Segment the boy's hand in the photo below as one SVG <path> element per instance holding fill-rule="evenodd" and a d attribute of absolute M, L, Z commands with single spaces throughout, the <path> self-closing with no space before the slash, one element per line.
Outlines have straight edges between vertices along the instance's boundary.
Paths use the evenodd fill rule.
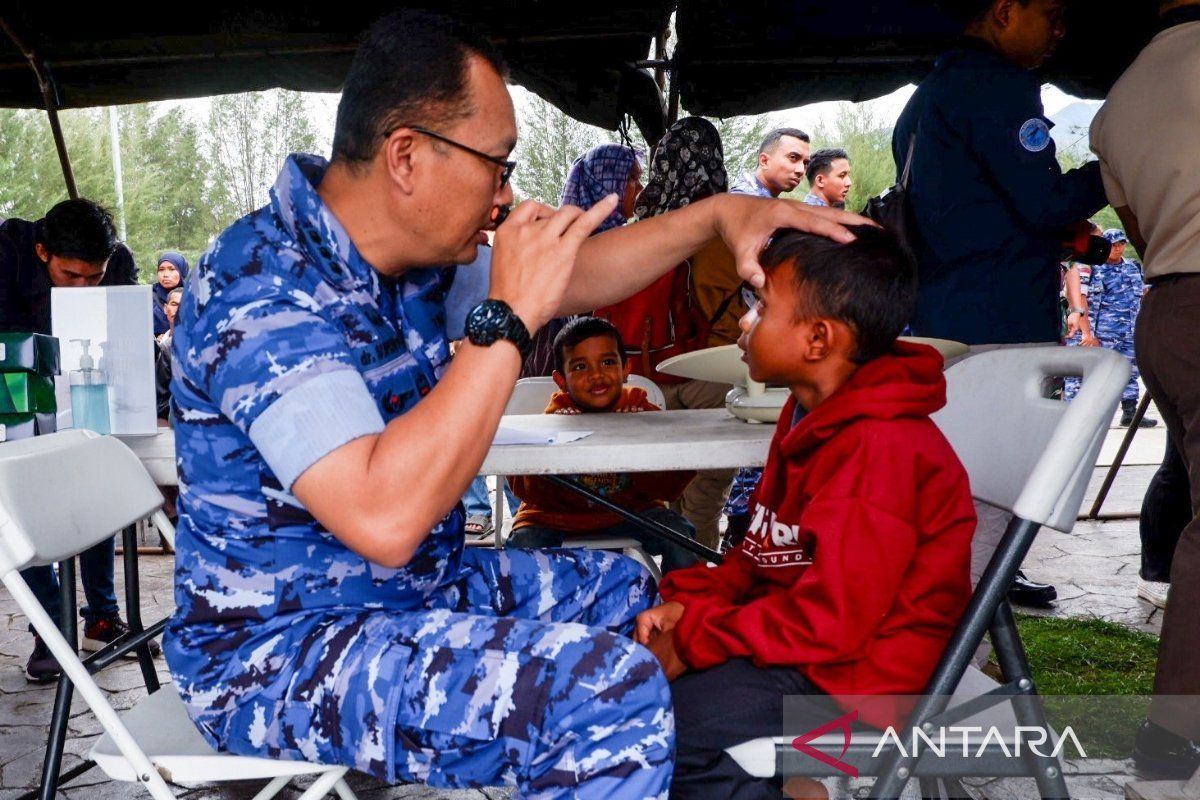
<path fill-rule="evenodd" d="M 652 640 L 674 629 L 683 613 L 684 607 L 680 602 L 671 601 L 639 613 L 636 619 L 635 639 L 638 643 L 649 646 Z"/>
<path fill-rule="evenodd" d="M 657 635 L 647 646 L 659 661 L 668 680 L 672 681 L 687 671 L 687 667 L 679 656 L 673 642 L 673 631 L 668 631 Z"/>

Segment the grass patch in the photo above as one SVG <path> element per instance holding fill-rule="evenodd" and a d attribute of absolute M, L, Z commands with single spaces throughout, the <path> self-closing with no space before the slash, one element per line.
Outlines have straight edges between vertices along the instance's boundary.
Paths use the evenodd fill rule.
<path fill-rule="evenodd" d="M 1131 752 L 1136 729 L 1148 709 L 1157 658 L 1158 640 L 1155 636 L 1102 620 L 1018 616 L 1017 622 L 1039 693 L 1046 698 L 1046 710 L 1052 726 L 1060 730 L 1069 724 L 1080 739 L 1089 758 L 1125 758 Z"/>

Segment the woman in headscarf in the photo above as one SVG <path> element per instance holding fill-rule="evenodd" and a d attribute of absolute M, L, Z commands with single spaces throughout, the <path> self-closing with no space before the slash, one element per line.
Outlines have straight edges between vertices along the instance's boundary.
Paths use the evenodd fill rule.
<path fill-rule="evenodd" d="M 157 338 L 168 332 L 171 326 L 164 309 L 171 291 L 183 285 L 188 273 L 188 262 L 182 254 L 176 251 L 166 251 L 159 257 L 157 267 L 157 280 L 153 287 L 154 305 L 153 309 L 154 323 L 154 334 Z"/>
<path fill-rule="evenodd" d="M 586 211 L 609 194 L 617 193 L 622 199 L 621 203 L 594 231 L 592 235 L 624 225 L 633 214 L 634 201 L 641 189 L 641 169 L 635 150 L 619 144 L 604 144 L 592 148 L 576 159 L 571 168 L 559 200 L 559 205 L 574 205 Z M 532 351 L 524 362 L 520 377 L 549 376 L 555 367 L 551 342 L 569 318 L 553 319 L 534 336 Z"/>
<path fill-rule="evenodd" d="M 654 149 L 647 184 L 635 200 L 633 216 L 643 219 L 684 207 L 695 201 L 728 190 L 722 145 L 718 131 L 709 121 L 698 117 L 686 117 L 672 124 Z"/>
<path fill-rule="evenodd" d="M 632 372 L 651 378 L 662 388 L 668 409 L 721 408 L 730 385 L 674 378 L 656 372 L 657 364 L 674 355 L 736 340 L 736 319 L 745 309 L 733 257 L 720 241 L 715 239 L 686 261 L 631 298 L 595 313 L 610 318 L 622 332 Z M 647 182 L 634 204 L 634 216 L 640 220 L 662 214 L 727 190 L 727 178 L 720 135 L 710 121 L 689 116 L 672 124 L 659 142 L 650 160 Z M 682 494 L 678 509 L 696 529 L 696 540 L 716 550 L 719 541 L 718 522 L 735 470 L 701 471 Z M 730 317 L 735 320 L 730 341 L 727 322 Z"/>

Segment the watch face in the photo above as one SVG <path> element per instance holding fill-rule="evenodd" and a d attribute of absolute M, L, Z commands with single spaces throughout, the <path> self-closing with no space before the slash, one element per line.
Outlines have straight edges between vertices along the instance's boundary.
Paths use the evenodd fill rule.
<path fill-rule="evenodd" d="M 472 343 L 482 346 L 489 346 L 500 339 L 510 340 L 524 353 L 529 343 L 529 335 L 524 325 L 507 304 L 499 300 L 489 299 L 482 302 L 473 309 L 468 318 L 466 328 L 467 337 Z"/>

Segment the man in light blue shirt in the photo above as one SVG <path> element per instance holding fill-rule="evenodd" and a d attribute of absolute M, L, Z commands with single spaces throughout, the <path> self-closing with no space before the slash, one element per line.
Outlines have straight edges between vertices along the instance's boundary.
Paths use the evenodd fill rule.
<path fill-rule="evenodd" d="M 773 198 L 796 188 L 804 178 L 810 157 L 811 144 L 809 135 L 798 128 L 780 128 L 772 131 L 765 136 L 759 148 L 757 166 L 754 172 L 747 173 L 729 189 L 733 193 L 746 194 Z"/>
<path fill-rule="evenodd" d="M 810 189 L 803 202 L 812 206 L 843 208 L 852 185 L 850 160 L 846 151 L 840 148 L 824 148 L 813 153 L 806 171 Z"/>

